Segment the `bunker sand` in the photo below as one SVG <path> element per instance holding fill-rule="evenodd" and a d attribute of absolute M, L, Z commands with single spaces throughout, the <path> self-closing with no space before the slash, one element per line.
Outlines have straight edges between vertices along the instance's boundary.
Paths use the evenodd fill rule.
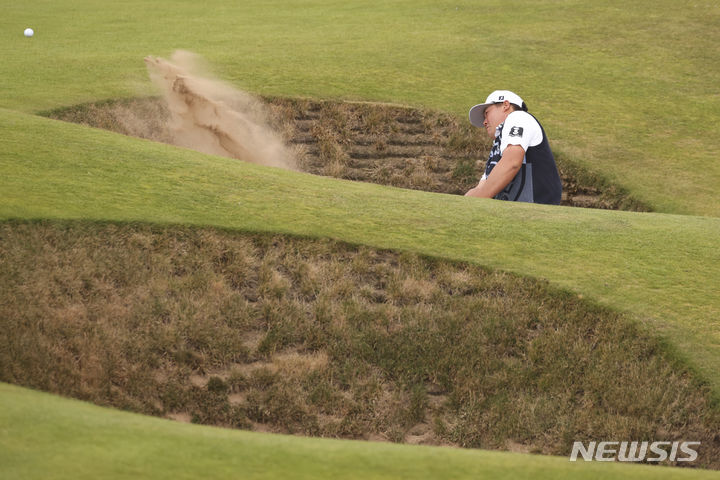
<path fill-rule="evenodd" d="M 281 136 L 268 126 L 268 112 L 261 101 L 250 95 L 211 77 L 208 72 L 201 72 L 200 58 L 188 52 L 179 51 L 174 53 L 170 61 L 161 58 L 149 56 L 144 59 L 152 81 L 161 91 L 169 111 L 168 128 L 172 143 L 206 153 L 235 158 L 264 165 L 295 170 L 293 151 L 286 147 Z"/>

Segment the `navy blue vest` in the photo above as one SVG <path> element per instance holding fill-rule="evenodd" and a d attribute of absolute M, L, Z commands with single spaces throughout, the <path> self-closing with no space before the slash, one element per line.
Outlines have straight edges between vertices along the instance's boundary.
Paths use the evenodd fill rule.
<path fill-rule="evenodd" d="M 519 201 L 548 204 L 560 204 L 562 191 L 562 185 L 553 154 L 550 148 L 543 126 L 539 123 L 543 138 L 539 145 L 527 149 L 521 168 L 506 188 L 493 197 L 500 200 Z M 499 125 L 500 134 L 496 136 L 486 165 L 485 174 L 489 175 L 492 170 L 502 157 L 500 150 L 502 138 L 502 128 L 504 124 Z"/>

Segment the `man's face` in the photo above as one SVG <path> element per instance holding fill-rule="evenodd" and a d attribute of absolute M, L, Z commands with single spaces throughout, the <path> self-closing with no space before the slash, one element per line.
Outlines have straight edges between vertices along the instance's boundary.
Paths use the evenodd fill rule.
<path fill-rule="evenodd" d="M 484 112 L 484 117 L 485 119 L 483 124 L 490 138 L 494 138 L 497 126 L 504 122 L 505 119 L 509 113 L 509 104 L 494 104 L 487 107 Z"/>

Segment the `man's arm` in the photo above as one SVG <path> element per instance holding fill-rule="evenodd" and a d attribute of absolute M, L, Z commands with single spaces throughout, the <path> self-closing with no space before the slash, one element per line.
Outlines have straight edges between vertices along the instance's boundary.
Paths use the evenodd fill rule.
<path fill-rule="evenodd" d="M 504 189 L 513 179 L 521 167 L 525 154 L 525 150 L 519 145 L 510 145 L 506 147 L 500 160 L 485 180 L 481 180 L 477 186 L 466 193 L 465 196 L 470 196 L 484 198 L 492 198 Z"/>

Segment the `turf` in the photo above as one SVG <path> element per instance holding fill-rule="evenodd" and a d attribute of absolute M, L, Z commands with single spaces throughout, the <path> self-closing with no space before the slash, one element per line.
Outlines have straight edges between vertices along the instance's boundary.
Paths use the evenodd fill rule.
<path fill-rule="evenodd" d="M 410 478 L 417 479 L 488 479 L 500 477 L 510 479 L 561 479 L 565 478 L 608 479 L 633 477 L 638 479 L 691 478 L 695 479 L 718 478 L 717 472 L 647 466 L 598 463 L 571 463 L 565 458 L 446 448 L 412 447 L 390 444 L 313 439 L 253 433 L 182 424 L 98 407 L 0 383 L 0 470 L 5 478 L 47 478 L 49 472 L 57 479 L 107 478 L 111 479 L 134 478 L 229 478 L 262 479 L 278 478 L 317 479 L 355 478 L 370 479 Z"/>
<path fill-rule="evenodd" d="M 0 68 L 0 106 L 30 112 L 87 101 L 149 92 L 142 58 L 147 55 L 168 55 L 179 47 L 204 55 L 224 78 L 257 93 L 394 101 L 437 108 L 462 115 L 497 87 L 517 90 L 544 122 L 556 149 L 635 192 L 639 199 L 664 212 L 719 215 L 720 204 L 715 186 L 720 183 L 719 130 L 720 101 L 715 86 L 720 70 L 714 54 L 720 38 L 720 5 L 709 0 L 686 5 L 673 0 L 628 2 L 612 1 L 514 1 L 511 15 L 502 2 L 433 1 L 351 2 L 332 1 L 270 2 L 248 1 L 236 4 L 213 0 L 200 4 L 176 1 L 105 3 L 91 1 L 57 2 L 47 1 L 6 5 L 0 24 L 0 38 L 5 50 Z M 37 33 L 31 40 L 22 36 L 22 30 L 31 24 Z"/>
<path fill-rule="evenodd" d="M 206 225 L 238 230 L 279 232 L 303 236 L 328 237 L 379 247 L 414 251 L 428 255 L 475 262 L 542 278 L 635 315 L 636 319 L 669 339 L 712 384 L 716 393 L 720 391 L 720 332 L 716 269 L 720 259 L 715 243 L 720 233 L 720 219 L 532 205 L 516 205 L 383 187 L 357 182 L 341 181 L 242 163 L 23 114 L 5 111 L 0 113 L 0 135 L 11 140 L 0 155 L 0 167 L 4 173 L 0 218 L 117 220 Z"/>
<path fill-rule="evenodd" d="M 720 202 L 717 194 L 720 98 L 716 93 L 719 5 L 708 0 L 688 4 L 667 0 L 655 2 L 514 1 L 511 13 L 502 2 L 395 1 L 386 3 L 325 1 L 279 2 L 140 2 L 43 1 L 5 5 L 0 23 L 0 199 L 0 218 L 113 220 L 204 225 L 331 238 L 464 260 L 540 277 L 633 315 L 663 337 L 720 392 L 720 336 L 717 269 Z M 394 101 L 462 114 L 497 86 L 519 91 L 545 124 L 557 153 L 608 177 L 660 212 L 706 216 L 604 212 L 486 202 L 323 179 L 255 167 L 25 115 L 81 102 L 151 94 L 141 58 L 148 54 L 168 56 L 176 48 L 187 48 L 208 58 L 222 77 L 259 94 Z M 74 407 L 53 398 L 40 406 L 48 422 L 37 422 L 39 411 L 20 410 L 34 401 L 3 390 L 2 466 L 9 476 L 85 475 L 123 477 L 146 471 L 153 475 L 222 476 L 229 469 L 212 452 L 229 455 L 226 439 L 239 433 L 192 429 L 191 446 L 216 433 L 220 439 L 206 448 L 207 455 L 190 468 L 182 461 L 191 451 L 170 434 L 160 437 L 168 442 L 157 448 L 156 424 L 138 418 L 138 429 L 130 433 L 104 413 L 71 415 Z M 415 452 L 380 465 L 359 452 L 373 446 L 348 447 L 342 469 L 367 477 L 384 469 L 401 477 L 400 465 L 426 466 Z M 287 476 L 288 471 L 321 477 L 319 462 L 307 465 L 305 451 L 326 458 L 332 454 L 305 440 L 284 450 L 268 440 L 288 461 L 281 470 L 265 470 L 271 476 Z M 550 460 L 533 457 L 503 457 L 502 472 L 517 472 L 518 478 L 536 477 Z M 567 463 L 551 477 L 578 474 L 592 478 L 596 465 L 567 468 Z M 85 473 L 66 460 L 87 451 Z M 84 431 L 83 415 L 91 415 L 102 427 Z M 253 462 L 269 453 L 245 448 L 254 454 L 238 459 Z M 493 469 L 493 455 L 480 456 L 486 469 Z M 30 25 L 37 33 L 29 40 L 20 32 Z M 69 446 L 65 457 L 58 454 L 58 442 Z"/>

